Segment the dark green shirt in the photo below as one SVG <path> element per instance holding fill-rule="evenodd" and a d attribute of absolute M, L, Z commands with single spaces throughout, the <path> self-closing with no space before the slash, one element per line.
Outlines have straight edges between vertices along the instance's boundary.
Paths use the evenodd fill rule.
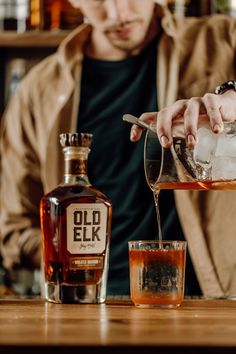
<path fill-rule="evenodd" d="M 157 111 L 156 68 L 157 59 L 156 54 L 157 43 L 153 42 L 139 55 L 120 61 L 106 61 L 84 58 L 82 77 L 81 99 L 78 122 L 78 128 L 80 132 L 92 133 L 94 137 L 89 158 L 88 170 L 90 183 L 102 191 L 112 200 L 113 208 L 108 289 L 108 294 L 129 294 L 128 240 L 157 239 L 158 235 L 156 214 L 152 192 L 147 185 L 144 174 L 143 157 L 144 133 L 141 140 L 136 143 L 130 143 L 130 125 L 122 121 L 123 114 L 128 113 L 139 116 L 144 112 Z M 160 191 L 160 209 L 164 239 L 183 239 L 183 235 L 177 215 L 172 191 Z"/>

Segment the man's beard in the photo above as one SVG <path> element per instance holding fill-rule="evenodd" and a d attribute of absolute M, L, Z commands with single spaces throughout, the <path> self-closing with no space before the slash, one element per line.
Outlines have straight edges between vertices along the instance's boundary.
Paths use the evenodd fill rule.
<path fill-rule="evenodd" d="M 112 46 L 120 50 L 127 52 L 127 54 L 132 53 L 130 52 L 134 51 L 140 47 L 142 43 L 142 41 L 138 41 L 138 43 L 128 40 L 127 41 L 123 40 L 119 40 L 117 39 L 115 40 L 108 37 L 108 39 Z"/>

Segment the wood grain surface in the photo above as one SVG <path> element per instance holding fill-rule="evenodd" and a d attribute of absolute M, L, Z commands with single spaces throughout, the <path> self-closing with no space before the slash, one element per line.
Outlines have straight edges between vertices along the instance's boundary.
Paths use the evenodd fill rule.
<path fill-rule="evenodd" d="M 236 353 L 236 301 L 230 300 L 185 300 L 181 307 L 176 309 L 143 309 L 134 307 L 129 300 L 111 300 L 101 305 L 64 305 L 47 303 L 40 299 L 22 299 L 6 297 L 0 299 L 0 353 L 98 353 L 147 353 L 215 353 Z"/>

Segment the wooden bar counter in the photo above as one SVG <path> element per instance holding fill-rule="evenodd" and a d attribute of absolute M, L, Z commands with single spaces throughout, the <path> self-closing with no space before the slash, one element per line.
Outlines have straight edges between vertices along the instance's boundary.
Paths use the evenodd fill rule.
<path fill-rule="evenodd" d="M 135 308 L 129 300 L 123 299 L 108 300 L 106 304 L 98 305 L 64 305 L 48 303 L 40 299 L 0 297 L 0 353 L 13 354 L 30 353 L 34 354 L 59 353 L 109 353 L 113 354 L 136 353 L 155 353 L 160 354 L 165 353 L 188 353 L 192 354 L 199 353 L 225 354 L 230 353 L 236 353 L 236 301 L 230 300 L 213 300 L 195 299 L 185 300 L 181 307 L 177 309 L 147 309 Z"/>

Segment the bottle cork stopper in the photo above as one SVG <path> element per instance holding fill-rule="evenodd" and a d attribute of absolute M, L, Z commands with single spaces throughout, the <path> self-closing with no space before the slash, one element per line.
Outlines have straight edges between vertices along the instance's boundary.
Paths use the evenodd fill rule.
<path fill-rule="evenodd" d="M 71 147 L 69 146 L 76 147 L 87 147 L 89 148 L 92 142 L 93 135 L 88 133 L 62 133 L 64 134 L 60 134 L 60 143 L 62 147 Z"/>

